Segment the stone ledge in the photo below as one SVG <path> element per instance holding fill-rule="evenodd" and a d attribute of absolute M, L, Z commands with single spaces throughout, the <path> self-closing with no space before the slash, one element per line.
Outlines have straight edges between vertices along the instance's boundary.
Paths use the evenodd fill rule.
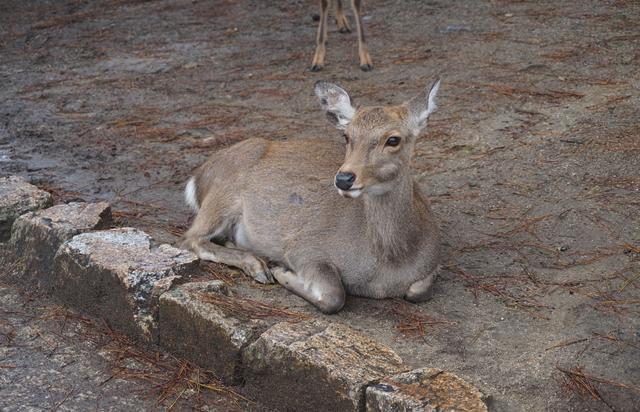
<path fill-rule="evenodd" d="M 198 264 L 198 258 L 189 252 L 165 244 L 156 246 L 148 235 L 132 227 L 79 234 L 62 245 L 55 256 L 55 273 L 53 281 L 53 294 L 64 303 L 94 316 L 106 319 L 113 328 L 146 343 L 157 343 L 157 328 L 158 304 L 160 295 L 176 284 L 183 282 L 191 276 Z"/>
<path fill-rule="evenodd" d="M 32 185 L 16 175 L 4 178 L 0 178 L 0 243 L 9 240 L 11 233 L 11 228 L 15 219 L 25 213 L 47 207 L 52 205 L 52 198 L 51 194 Z"/>
<path fill-rule="evenodd" d="M 35 281 L 39 287 L 48 289 L 52 283 L 53 262 L 55 254 L 62 243 L 81 233 L 93 230 L 107 228 L 111 221 L 111 211 L 108 203 L 101 202 L 99 203 L 72 203 L 55 206 L 35 212 L 29 212 L 17 218 L 13 224 L 11 242 L 16 258 L 22 258 L 23 266 L 18 274 L 17 281 L 30 283 Z"/>
<path fill-rule="evenodd" d="M 179 356 L 183 357 L 211 370 L 220 378 L 227 382 L 238 383 L 241 376 L 241 351 L 261 334 L 268 327 L 266 322 L 254 319 L 240 319 L 236 316 L 225 312 L 220 307 L 205 298 L 212 294 L 232 298 L 224 283 L 220 281 L 189 282 L 163 294 L 160 298 L 159 329 L 160 345 Z"/>
<path fill-rule="evenodd" d="M 372 412 L 487 412 L 487 407 L 484 401 L 484 395 L 472 385 L 454 374 L 437 369 L 429 368 L 422 368 L 383 379 L 377 384 L 371 386 L 366 389 L 366 411 Z"/>
<path fill-rule="evenodd" d="M 280 322 L 264 333 L 243 352 L 243 360 L 247 389 L 267 406 L 279 410 L 307 410 L 311 407 L 316 410 L 360 411 L 365 406 L 365 388 L 380 379 L 398 372 L 405 368 L 401 359 L 389 348 L 344 325 L 320 321 L 294 323 Z"/>

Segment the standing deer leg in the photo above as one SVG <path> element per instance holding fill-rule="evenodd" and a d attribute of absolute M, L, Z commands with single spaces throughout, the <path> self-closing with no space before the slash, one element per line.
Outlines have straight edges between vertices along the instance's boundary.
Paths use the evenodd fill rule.
<path fill-rule="evenodd" d="M 354 14 L 356 25 L 358 37 L 358 46 L 359 50 L 360 66 L 361 70 L 365 71 L 369 71 L 373 69 L 372 61 L 368 51 L 362 26 L 361 11 L 361 0 L 351 0 L 352 7 Z"/>
<path fill-rule="evenodd" d="M 311 68 L 309 69 L 313 72 L 317 72 L 323 69 L 326 51 L 327 30 L 328 10 L 328 0 L 321 0 L 321 13 L 320 20 L 317 33 L 316 42 L 316 49 Z"/>
<path fill-rule="evenodd" d="M 199 213 L 196 217 L 192 226 L 187 232 L 181 246 L 182 248 L 190 250 L 196 254 L 200 259 L 220 263 L 239 268 L 245 273 L 260 283 L 273 283 L 273 278 L 266 262 L 247 251 L 220 245 L 211 242 L 212 234 L 215 232 L 218 225 L 212 224 L 217 220 L 207 216 L 203 213 Z"/>
<path fill-rule="evenodd" d="M 308 264 L 295 272 L 279 267 L 273 269 L 273 275 L 280 284 L 289 290 L 311 303 L 324 313 L 331 314 L 338 312 L 344 305 L 346 293 L 342 284 L 340 276 L 336 268 L 328 264 Z"/>
<path fill-rule="evenodd" d="M 338 27 L 340 33 L 351 33 L 351 28 L 347 18 L 343 11 L 342 4 L 341 0 L 334 0 L 336 5 L 335 14 L 336 23 Z"/>

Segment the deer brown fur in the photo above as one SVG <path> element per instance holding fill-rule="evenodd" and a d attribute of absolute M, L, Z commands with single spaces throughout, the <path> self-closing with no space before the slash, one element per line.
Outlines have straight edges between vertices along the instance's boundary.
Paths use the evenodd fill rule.
<path fill-rule="evenodd" d="M 336 312 L 344 305 L 345 293 L 373 298 L 402 297 L 413 302 L 427 299 L 438 263 L 438 229 L 434 218 L 412 175 L 411 164 L 416 140 L 435 107 L 435 97 L 439 87 L 439 80 L 428 90 L 399 106 L 354 108 L 347 93 L 336 85 L 318 81 L 315 91 L 328 118 L 344 133 L 346 144 L 329 138 L 309 140 L 272 141 L 251 138 L 213 154 L 195 173 L 185 189 L 186 201 L 198 212 L 182 246 L 193 251 L 201 258 L 237 267 L 260 282 L 278 282 L 328 314 Z"/>

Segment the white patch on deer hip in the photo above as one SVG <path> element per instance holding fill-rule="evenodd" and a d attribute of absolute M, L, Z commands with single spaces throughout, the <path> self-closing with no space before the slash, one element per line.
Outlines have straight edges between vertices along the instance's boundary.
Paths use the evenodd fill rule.
<path fill-rule="evenodd" d="M 191 177 L 187 183 L 184 193 L 186 203 L 192 208 L 194 212 L 198 212 L 199 207 L 197 201 L 196 190 L 195 177 Z"/>

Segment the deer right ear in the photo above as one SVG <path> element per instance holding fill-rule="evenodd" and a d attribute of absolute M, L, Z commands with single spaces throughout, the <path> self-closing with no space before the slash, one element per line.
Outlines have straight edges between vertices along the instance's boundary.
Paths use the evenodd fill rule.
<path fill-rule="evenodd" d="M 428 117 L 437 109 L 436 98 L 440 85 L 440 79 L 437 79 L 430 88 L 425 90 L 418 96 L 404 103 L 405 107 L 407 107 L 409 111 L 410 123 L 415 135 L 418 135 L 420 132 L 426 125 Z"/>
<path fill-rule="evenodd" d="M 332 124 L 340 130 L 344 130 L 351 121 L 356 111 L 352 106 L 350 97 L 344 89 L 336 85 L 322 81 L 318 81 L 315 85 L 314 90 L 319 99 L 327 117 Z"/>

